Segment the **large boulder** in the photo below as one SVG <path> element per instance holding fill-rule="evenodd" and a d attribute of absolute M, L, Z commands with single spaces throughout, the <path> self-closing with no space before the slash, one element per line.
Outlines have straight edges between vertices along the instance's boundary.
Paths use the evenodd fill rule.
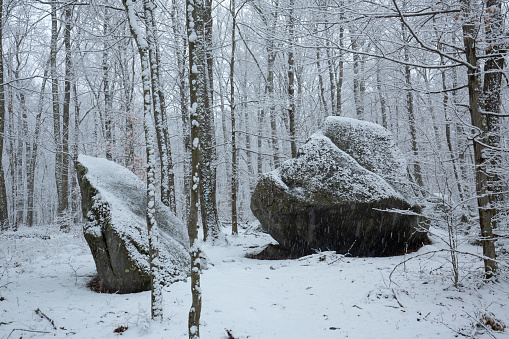
<path fill-rule="evenodd" d="M 110 292 L 131 293 L 150 289 L 148 238 L 146 223 L 146 185 L 126 168 L 109 160 L 79 155 L 76 165 L 82 197 L 82 211 L 85 218 L 84 235 L 94 258 L 102 289 Z M 188 245 L 188 237 L 183 224 L 166 206 L 157 201 L 155 215 L 159 230 L 159 253 L 163 283 L 168 284 L 187 277 L 189 264 Z"/>
<path fill-rule="evenodd" d="M 375 136 L 378 128 L 372 128 L 374 124 L 364 125 L 371 133 L 364 133 L 365 136 L 386 145 L 389 161 L 377 150 L 369 151 L 374 141 L 350 143 L 349 151 L 353 154 L 364 144 L 365 157 L 373 156 L 377 160 L 365 159 L 360 154 L 356 153 L 358 160 L 339 148 L 325 133 L 332 136 L 331 121 L 345 119 L 344 123 L 355 123 L 361 131 L 363 123 L 345 118 L 328 118 L 323 132 L 314 133 L 305 145 L 300 149 L 297 157 L 286 161 L 277 169 L 263 175 L 258 182 L 251 199 L 251 209 L 260 222 L 263 229 L 275 239 L 284 250 L 293 255 L 304 255 L 316 250 L 335 250 L 339 253 L 361 256 L 383 256 L 401 254 L 408 250 L 417 248 L 427 241 L 427 234 L 418 231 L 421 218 L 415 214 L 420 211 L 392 185 L 379 174 L 387 175 L 395 181 L 403 183 L 402 163 L 399 158 L 400 150 L 390 150 L 389 146 L 396 147 L 387 131 L 380 126 L 382 132 L 380 136 Z M 362 132 L 356 137 L 351 135 L 350 140 L 363 139 Z M 400 210 L 408 213 L 396 213 L 387 210 Z M 336 136 L 336 140 L 346 140 Z"/>

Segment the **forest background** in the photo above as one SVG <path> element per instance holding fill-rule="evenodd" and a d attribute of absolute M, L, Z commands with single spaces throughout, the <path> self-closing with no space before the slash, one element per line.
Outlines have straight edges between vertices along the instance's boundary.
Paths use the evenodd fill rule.
<path fill-rule="evenodd" d="M 341 115 L 379 123 L 390 130 L 409 161 L 408 171 L 421 200 L 445 205 L 452 224 L 472 234 L 481 234 L 487 276 L 497 269 L 494 236 L 507 237 L 508 224 L 506 194 L 509 171 L 507 159 L 507 38 L 505 22 L 508 4 L 503 0 L 391 1 L 316 0 L 311 2 L 296 0 L 203 1 L 199 4 L 191 1 L 42 1 L 0 0 L 0 218 L 3 230 L 58 222 L 63 230 L 82 219 L 74 162 L 79 153 L 108 158 L 125 166 L 147 181 L 146 140 L 144 134 L 144 109 L 156 134 L 155 180 L 159 197 L 185 221 L 189 216 L 192 196 L 191 155 L 195 138 L 191 138 L 191 126 L 199 127 L 201 220 L 205 225 L 205 237 L 215 240 L 224 225 L 234 229 L 254 219 L 249 209 L 250 195 L 260 175 L 277 167 L 281 162 L 297 154 L 299 145 L 318 129 L 327 115 Z M 141 32 L 150 50 L 150 84 L 143 88 L 143 45 L 135 34 Z M 185 15 L 193 5 L 200 10 L 194 36 Z M 197 68 L 189 72 L 190 48 L 198 48 Z M 203 86 L 202 92 L 193 92 L 193 75 Z M 152 99 L 150 107 L 144 106 L 148 94 Z M 193 122 L 192 115 L 197 113 L 199 122 Z"/>

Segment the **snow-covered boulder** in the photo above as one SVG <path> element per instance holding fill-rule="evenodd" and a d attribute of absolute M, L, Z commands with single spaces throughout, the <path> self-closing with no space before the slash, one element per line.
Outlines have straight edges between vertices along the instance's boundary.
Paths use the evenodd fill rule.
<path fill-rule="evenodd" d="M 339 148 L 354 158 L 363 167 L 381 176 L 387 181 L 407 199 L 413 203 L 415 194 L 408 180 L 407 163 L 401 151 L 397 146 L 393 138 L 392 133 L 380 125 L 370 122 L 345 117 L 329 116 L 326 119 L 321 129 L 323 134 L 329 138 Z"/>
<path fill-rule="evenodd" d="M 95 261 L 99 279 L 104 290 L 121 293 L 132 293 L 150 289 L 148 245 L 148 237 L 146 223 L 146 185 L 125 167 L 108 160 L 80 155 L 76 165 L 82 197 L 82 211 L 85 218 L 84 234 Z M 168 207 L 159 202 L 156 205 L 156 218 L 159 228 L 159 254 L 162 267 L 162 279 L 165 285 L 184 278 L 188 275 L 189 260 L 188 249 L 188 235 L 182 222 L 172 213 Z"/>
<path fill-rule="evenodd" d="M 411 212 L 417 212 L 418 208 L 412 206 L 408 200 L 380 175 L 376 173 L 375 168 L 385 168 L 385 175 L 390 169 L 383 164 L 371 163 L 372 172 L 361 164 L 371 164 L 357 153 L 358 161 L 337 146 L 325 133 L 317 132 L 311 136 L 307 143 L 300 149 L 297 157 L 286 161 L 277 169 L 262 176 L 258 182 L 251 199 L 251 210 L 261 223 L 263 229 L 269 233 L 279 243 L 282 248 L 295 255 L 304 255 L 316 250 L 334 250 L 343 254 L 348 253 L 355 256 L 381 256 L 401 254 L 407 250 L 417 248 L 427 241 L 427 234 L 417 231 L 421 217 L 385 211 L 389 209 L 407 210 Z M 329 119 L 324 130 L 331 136 L 333 118 Z M 383 162 L 383 154 L 376 154 L 378 161 Z M 351 145 L 350 149 L 362 146 L 362 141 L 357 145 Z M 372 156 L 367 150 L 365 156 Z M 369 147 L 359 149 L 369 150 Z"/>

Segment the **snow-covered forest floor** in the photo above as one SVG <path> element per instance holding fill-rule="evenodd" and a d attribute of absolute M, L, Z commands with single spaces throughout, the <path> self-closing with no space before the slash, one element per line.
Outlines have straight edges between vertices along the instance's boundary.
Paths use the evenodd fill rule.
<path fill-rule="evenodd" d="M 499 320 L 509 325 L 509 288 L 506 269 L 497 283 L 481 284 L 482 262 L 474 256 L 460 256 L 460 288 L 453 287 L 448 252 L 433 252 L 447 247 L 434 236 L 433 243 L 410 255 L 380 258 L 357 258 L 340 256 L 332 252 L 324 252 L 293 260 L 265 261 L 245 258 L 246 253 L 255 253 L 272 240 L 268 235 L 244 230 L 238 237 L 229 237 L 230 246 L 220 247 L 203 246 L 210 263 L 202 276 L 203 306 L 200 331 L 203 338 L 450 338 L 458 337 L 483 338 L 509 338 L 509 328 L 502 332 L 495 332 L 490 325 Z M 150 322 L 150 292 L 123 295 L 95 293 L 85 286 L 95 276 L 95 267 L 91 253 L 82 235 L 80 226 L 76 225 L 67 233 L 60 233 L 57 226 L 23 228 L 17 231 L 0 233 L 0 338 L 114 338 L 120 335 L 124 338 L 186 338 L 188 313 L 191 300 L 189 282 L 179 282 L 164 289 L 164 323 Z M 463 241 L 459 250 L 480 255 L 481 248 Z M 115 333 L 116 329 L 125 329 L 124 333 Z"/>

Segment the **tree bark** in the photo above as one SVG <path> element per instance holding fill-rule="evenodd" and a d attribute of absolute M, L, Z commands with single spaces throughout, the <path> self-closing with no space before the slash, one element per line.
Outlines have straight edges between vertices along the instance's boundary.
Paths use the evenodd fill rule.
<path fill-rule="evenodd" d="M 159 156 L 161 172 L 161 200 L 165 205 L 170 207 L 174 211 L 176 211 L 175 206 L 173 185 L 174 186 L 173 178 L 170 174 L 172 171 L 172 166 L 170 161 L 172 152 L 168 150 L 169 146 L 167 127 L 165 124 L 166 119 L 163 119 L 163 112 L 161 99 L 165 100 L 161 88 L 158 61 L 158 48 L 155 33 L 155 24 L 153 10 L 153 3 L 146 0 L 144 2 L 144 12 L 148 49 L 149 67 L 151 79 L 151 89 L 152 101 L 154 118 L 155 122 L 156 138 L 159 151 Z M 170 153 L 170 159 L 168 156 Z"/>
<path fill-rule="evenodd" d="M 64 47 L 65 45 L 65 68 L 64 91 L 64 99 L 62 109 L 62 187 L 62 212 L 64 213 L 68 212 L 69 206 L 69 162 L 70 158 L 69 145 L 69 125 L 70 115 L 71 93 L 72 62 L 71 49 L 71 34 L 72 26 L 71 22 L 72 18 L 72 6 L 68 4 L 65 8 Z M 68 231 L 69 229 L 69 224 L 70 220 L 61 220 L 60 229 Z"/>
<path fill-rule="evenodd" d="M 381 60 L 378 60 L 377 64 L 376 73 L 376 78 L 377 86 L 376 84 L 379 99 L 381 111 L 382 119 L 382 126 L 388 130 L 387 102 L 386 104 L 386 101 L 385 96 L 382 89 L 381 66 L 380 67 Z"/>
<path fill-rule="evenodd" d="M 172 9 L 170 13 L 172 21 L 172 30 L 175 40 L 177 63 L 178 80 L 179 100 L 180 112 L 182 120 L 184 156 L 183 158 L 184 178 L 184 218 L 187 218 L 189 214 L 190 202 L 191 180 L 190 158 L 191 150 L 190 127 L 188 107 L 188 94 L 186 94 L 187 87 L 186 82 L 186 64 L 185 60 L 186 38 L 181 36 L 176 10 L 177 10 L 177 6 L 174 0 L 172 0 Z"/>
<path fill-rule="evenodd" d="M 62 183 L 62 171 L 63 167 L 61 125 L 59 93 L 59 84 L 57 70 L 57 50 L 58 28 L 57 8 L 58 4 L 57 0 L 52 0 L 51 5 L 51 32 L 50 55 L 50 74 L 52 86 L 52 101 L 53 123 L 53 132 L 55 147 L 55 178 L 58 198 L 57 215 L 61 216 L 64 209 Z"/>
<path fill-rule="evenodd" d="M 137 21 L 133 21 L 136 16 L 132 0 L 122 0 L 127 14 L 132 36 L 137 44 L 140 57 L 143 89 L 144 117 L 144 126 L 146 147 L 147 165 L 147 196 L 146 217 L 149 242 L 149 260 L 151 275 L 151 315 L 153 320 L 162 321 L 163 317 L 162 292 L 162 283 L 160 273 L 160 266 L 158 250 L 158 239 L 159 233 L 157 223 L 155 219 L 155 201 L 156 197 L 155 180 L 155 170 L 156 162 L 154 138 L 150 118 L 151 112 L 154 107 L 153 101 L 154 97 L 151 93 L 153 89 L 152 78 L 151 79 L 152 67 L 150 57 L 150 45 L 148 42 L 148 37 L 141 36 L 141 31 Z M 148 0 L 143 0 L 143 6 L 145 11 L 144 24 L 149 24 L 150 17 L 146 15 L 146 9 L 154 4 Z"/>
<path fill-rule="evenodd" d="M 0 229 L 2 229 L 8 224 L 8 215 L 7 194 L 6 190 L 4 172 L 2 159 L 3 159 L 4 138 L 5 122 L 6 111 L 5 106 L 5 96 L 4 73 L 4 68 L 3 57 L 4 53 L 3 46 L 3 13 L 4 15 L 3 6 L 3 0 L 0 0 Z"/>
<path fill-rule="evenodd" d="M 190 339 L 196 339 L 200 337 L 199 331 L 201 310 L 201 304 L 200 271 L 201 267 L 200 258 L 201 251 L 198 241 L 198 230 L 197 226 L 199 194 L 201 185 L 200 174 L 201 169 L 200 164 L 200 131 L 199 123 L 201 119 L 200 115 L 205 114 L 205 105 L 203 92 L 205 91 L 205 53 L 203 31 L 203 6 L 201 2 L 191 2 L 191 0 L 186 0 L 186 24 L 189 41 L 189 63 L 190 71 L 189 75 L 190 93 L 191 117 L 191 138 L 192 142 L 191 161 L 191 167 L 192 183 L 190 195 L 190 211 L 188 221 L 188 232 L 190 240 L 191 272 L 191 282 L 192 302 L 188 319 L 188 333 Z"/>
<path fill-rule="evenodd" d="M 408 114 L 410 132 L 411 140 L 411 147 L 413 155 L 413 173 L 415 181 L 419 187 L 423 188 L 424 186 L 419 158 L 417 139 L 416 123 L 415 118 L 414 106 L 413 91 L 411 79 L 411 67 L 408 63 L 405 68 L 406 101 L 406 107 Z M 410 60 L 409 55 L 409 48 L 407 44 L 403 47 L 404 53 L 404 58 L 405 62 L 409 63 Z M 404 41 L 408 42 L 408 38 L 405 32 L 406 29 L 402 23 L 401 27 Z"/>
<path fill-rule="evenodd" d="M 213 77 L 212 66 L 213 62 L 212 57 L 212 11 L 211 0 L 205 0 L 204 5 L 199 15 L 200 19 L 195 24 L 198 37 L 202 39 L 204 58 L 202 74 L 203 88 L 199 93 L 202 97 L 203 108 L 204 110 L 203 114 L 199 114 L 200 138 L 199 136 L 201 162 L 200 163 L 200 197 L 201 217 L 203 222 L 204 240 L 214 243 L 220 240 L 221 236 L 220 224 L 217 211 L 216 190 L 216 171 L 215 164 L 216 160 L 215 139 L 215 129 L 213 109 Z"/>
<path fill-rule="evenodd" d="M 236 35 L 236 15 L 235 0 L 230 0 L 230 13 L 232 17 L 232 39 L 229 80 L 230 84 L 230 101 L 231 123 L 231 142 L 232 152 L 231 161 L 232 165 L 231 188 L 231 210 L 232 232 L 233 235 L 238 234 L 237 195 L 238 186 L 237 179 L 237 165 L 237 155 L 236 132 L 235 88 L 234 77 L 235 67 Z"/>
<path fill-rule="evenodd" d="M 320 106 L 322 107 L 322 111 L 325 113 L 325 117 L 329 116 L 329 113 L 327 101 L 325 99 L 325 90 L 321 67 L 320 63 L 321 55 L 320 51 L 320 47 L 316 47 L 316 58 L 317 72 L 319 88 L 319 98 Z"/>
<path fill-rule="evenodd" d="M 276 118 L 275 101 L 274 89 L 275 85 L 274 72 L 275 62 L 276 56 L 274 39 L 278 14 L 276 10 L 275 12 L 270 14 L 269 25 L 270 36 L 267 42 L 267 95 L 269 102 L 269 111 L 271 131 L 271 142 L 273 154 L 274 168 L 278 167 L 280 163 L 279 156 L 279 141 L 277 137 L 278 134 L 277 129 L 277 122 Z"/>
<path fill-rule="evenodd" d="M 483 96 L 481 100 L 481 107 L 484 114 L 486 114 L 487 132 L 487 140 L 490 149 L 487 150 L 489 154 L 489 165 L 487 169 L 488 181 L 488 186 L 487 190 L 489 194 L 493 227 L 497 228 L 497 219 L 498 207 L 503 199 L 503 192 L 504 188 L 499 175 L 500 172 L 501 152 L 494 150 L 500 146 L 500 118 L 496 115 L 501 113 L 501 96 L 502 74 L 504 69 L 506 50 L 503 24 L 504 16 L 502 12 L 502 7 L 501 0 L 487 0 L 486 5 L 485 23 L 486 27 L 485 32 L 487 40 L 486 57 L 484 67 Z"/>
<path fill-rule="evenodd" d="M 294 4 L 294 0 L 290 0 L 289 6 L 288 27 L 289 38 L 288 59 L 288 95 L 289 105 L 288 109 L 289 125 L 289 129 L 291 152 L 291 157 L 293 158 L 297 157 L 296 135 L 295 126 L 296 105 L 295 104 L 295 71 L 294 48 L 294 33 L 295 27 Z"/>
<path fill-rule="evenodd" d="M 43 107 L 44 103 L 44 93 L 46 85 L 47 79 L 48 71 L 46 68 L 44 72 L 44 77 L 42 80 L 41 88 L 39 97 L 38 108 L 35 125 L 34 137 L 32 147 L 30 159 L 28 163 L 28 167 L 27 190 L 27 226 L 33 226 L 34 222 L 34 205 L 35 173 L 37 158 L 38 147 L 39 143 L 41 126 L 42 116 L 44 109 Z"/>
<path fill-rule="evenodd" d="M 487 134 L 488 130 L 488 123 L 486 115 L 482 115 L 480 104 L 480 93 L 479 68 L 477 60 L 475 34 L 476 36 L 476 25 L 474 15 L 471 10 L 471 5 L 470 0 L 462 0 L 464 16 L 467 18 L 463 25 L 463 38 L 467 62 L 471 65 L 467 70 L 468 79 L 469 109 L 471 117 L 471 123 L 476 128 L 478 135 L 473 139 L 474 149 L 475 173 L 476 188 L 479 218 L 481 233 L 481 241 L 483 249 L 485 272 L 485 277 L 488 279 L 494 276 L 497 272 L 498 266 L 495 260 L 496 256 L 492 224 L 492 210 L 489 208 L 490 198 L 488 191 L 487 159 L 485 157 L 486 146 L 489 142 Z"/>
<path fill-rule="evenodd" d="M 104 108 L 103 118 L 104 116 L 104 127 L 106 143 L 105 145 L 106 159 L 113 160 L 113 145 L 114 141 L 112 135 L 113 124 L 112 119 L 112 109 L 113 99 L 111 91 L 110 78 L 109 53 L 109 48 L 107 39 L 104 39 L 102 58 L 103 82 Z M 110 30 L 109 26 L 110 16 L 108 8 L 104 6 L 104 12 L 103 33 L 106 38 L 110 34 L 109 30 Z"/>

